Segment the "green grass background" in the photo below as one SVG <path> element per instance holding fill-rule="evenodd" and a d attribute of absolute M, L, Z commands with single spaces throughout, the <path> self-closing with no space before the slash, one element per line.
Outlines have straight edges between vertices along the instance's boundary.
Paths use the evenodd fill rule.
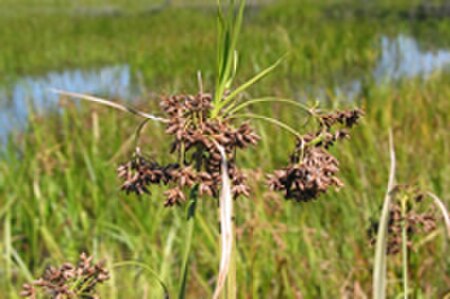
<path fill-rule="evenodd" d="M 367 3 L 356 1 L 275 1 L 247 12 L 239 47 L 240 65 L 237 82 L 241 83 L 289 50 L 292 54 L 273 74 L 248 91 L 248 96 L 274 95 L 294 99 L 300 91 L 314 101 L 311 89 L 324 86 L 328 92 L 324 107 L 363 107 L 367 113 L 364 122 L 352 133 L 352 138 L 332 150 L 341 162 L 341 177 L 347 186 L 339 192 L 330 192 L 317 201 L 305 204 L 284 201 L 280 195 L 268 191 L 264 183 L 265 174 L 285 164 L 293 141 L 283 131 L 266 124 L 254 122 L 263 140 L 256 149 L 239 155 L 239 164 L 248 170 L 253 194 L 249 199 L 239 199 L 236 203 L 238 236 L 238 292 L 240 298 L 359 298 L 370 297 L 374 248 L 370 247 L 366 231 L 370 220 L 379 216 L 388 176 L 388 128 L 393 129 L 398 160 L 397 178 L 399 182 L 414 183 L 441 196 L 449 207 L 450 159 L 449 117 L 450 105 L 450 75 L 443 73 L 433 74 L 429 80 L 411 79 L 376 86 L 369 75 L 379 56 L 381 36 L 407 35 L 416 37 L 424 49 L 450 48 L 450 23 L 448 19 L 411 20 L 401 16 L 421 2 L 398 1 L 394 6 L 387 1 Z M 120 194 L 115 173 L 116 164 L 127 159 L 132 150 L 130 139 L 138 122 L 134 117 L 92 105 L 83 105 L 79 110 L 70 102 L 62 114 L 31 115 L 29 125 L 24 132 L 16 132 L 0 156 L 0 298 L 16 298 L 21 284 L 32 276 L 39 276 L 47 265 L 75 259 L 83 249 L 111 264 L 132 259 L 149 265 L 175 293 L 179 280 L 185 230 L 183 208 L 164 209 L 162 190 L 154 190 L 152 196 L 140 198 Z M 207 90 L 214 82 L 216 36 L 214 2 L 200 1 L 197 7 L 186 7 L 186 2 L 176 0 L 169 7 L 157 12 L 147 9 L 160 3 L 142 0 L 129 5 L 123 1 L 79 1 L 77 6 L 67 1 L 18 1 L 0 0 L 0 84 L 7 85 L 22 75 L 39 75 L 51 70 L 98 67 L 126 63 L 142 75 L 141 86 L 154 94 L 196 93 L 196 71 L 202 70 Z M 217 207 L 213 200 L 204 199 L 199 210 L 188 287 L 189 298 L 211 298 L 219 262 Z M 430 236 L 416 235 L 416 241 L 429 240 L 410 255 L 410 277 L 413 298 L 441 298 L 450 291 L 450 260 L 442 226 L 438 233 Z M 113 269 L 111 280 L 100 289 L 104 298 L 162 298 L 159 286 L 145 270 L 132 268 Z M 161 125 L 155 124 L 148 128 L 143 139 L 145 151 L 163 161 L 170 161 L 167 138 Z M 338 101 L 332 87 L 353 78 L 363 78 L 363 93 L 354 104 Z M 283 119 L 298 128 L 306 115 L 277 104 L 257 108 L 258 112 Z M 389 299 L 401 293 L 401 258 L 389 258 Z M 158 111 L 158 97 L 143 93 L 140 106 L 149 111 Z M 104 7 L 114 7 L 119 14 L 102 13 Z M 364 18 L 353 11 L 369 12 Z"/>

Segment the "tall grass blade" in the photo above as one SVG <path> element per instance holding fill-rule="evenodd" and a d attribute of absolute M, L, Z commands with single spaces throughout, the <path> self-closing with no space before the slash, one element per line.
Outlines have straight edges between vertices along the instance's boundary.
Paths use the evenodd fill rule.
<path fill-rule="evenodd" d="M 163 290 L 164 292 L 164 297 L 162 298 L 168 299 L 170 294 L 167 287 L 154 270 L 147 265 L 146 264 L 135 261 L 123 261 L 125 262 L 120 262 L 113 264 L 114 269 L 115 268 L 124 267 L 130 267 L 134 266 L 135 267 L 139 267 L 145 270 L 154 277 Z"/>
<path fill-rule="evenodd" d="M 52 234 L 45 226 L 41 226 L 39 230 L 42 238 L 49 252 L 51 253 L 52 257 L 56 257 L 59 261 L 63 261 L 64 260 L 64 256 L 59 247 L 57 242 Z"/>
<path fill-rule="evenodd" d="M 241 85 L 232 92 L 224 99 L 218 103 L 216 105 L 212 113 L 212 117 L 213 117 L 217 116 L 222 108 L 231 103 L 232 100 L 239 94 L 247 89 L 266 76 L 274 70 L 283 60 L 285 56 L 284 56 L 279 59 L 273 64 L 259 73 L 249 80 L 243 84 Z"/>
<path fill-rule="evenodd" d="M 228 89 L 229 88 L 230 88 L 237 74 L 238 65 L 239 63 L 239 59 L 238 52 L 236 51 L 234 51 L 233 62 L 232 66 L 233 66 L 231 74 L 229 80 L 226 85 Z"/>
<path fill-rule="evenodd" d="M 176 231 L 174 226 L 170 231 L 168 235 L 163 255 L 164 257 L 160 268 L 160 272 L 159 277 L 164 280 L 168 275 L 170 272 L 170 260 L 172 255 L 173 257 L 173 246 L 176 236 Z"/>
<path fill-rule="evenodd" d="M 187 210 L 187 229 L 185 243 L 184 242 L 185 249 L 183 257 L 181 273 L 181 280 L 179 288 L 178 297 L 180 299 L 186 298 L 186 291 L 188 272 L 188 268 L 190 253 L 191 251 L 192 241 L 195 225 L 195 216 L 198 194 L 198 184 L 191 191 L 190 198 Z"/>
<path fill-rule="evenodd" d="M 389 217 L 389 209 L 391 198 L 391 192 L 394 186 L 395 178 L 396 161 L 394 147 L 394 143 L 392 133 L 390 130 L 389 135 L 390 165 L 388 185 L 383 205 L 382 213 L 380 218 L 377 236 L 376 248 L 374 261 L 373 280 L 373 299 L 384 299 L 386 296 L 386 280 L 387 258 L 386 254 L 387 246 L 388 230 L 387 232 Z"/>
<path fill-rule="evenodd" d="M 0 219 L 9 212 L 11 208 L 15 202 L 16 201 L 16 197 L 11 197 L 6 203 L 0 210 Z"/>
<path fill-rule="evenodd" d="M 34 280 L 33 276 L 27 267 L 25 263 L 22 259 L 17 251 L 12 247 L 9 249 L 11 250 L 11 254 L 13 258 L 16 262 L 22 274 L 26 279 L 26 280 L 30 282 Z"/>
<path fill-rule="evenodd" d="M 217 35 L 218 39 L 217 44 L 218 42 L 217 51 L 217 70 L 216 84 L 215 89 L 216 87 L 215 100 L 218 96 L 222 74 L 224 67 L 223 68 L 224 62 L 224 48 L 225 50 L 224 43 L 225 41 L 224 36 L 226 29 L 226 24 L 222 8 L 221 1 L 219 0 L 217 4 L 218 4 L 217 19 Z"/>
<path fill-rule="evenodd" d="M 235 20 L 232 25 L 234 26 L 231 38 L 231 44 L 230 51 L 229 63 L 227 71 L 227 79 L 225 82 L 225 88 L 231 88 L 231 86 L 237 71 L 237 67 L 238 57 L 236 48 L 239 36 L 241 29 L 244 13 L 245 7 L 245 0 L 241 0 L 240 3 L 238 13 Z M 234 9 L 234 0 L 232 6 Z"/>
<path fill-rule="evenodd" d="M 233 244 L 233 222 L 232 218 L 233 214 L 233 201 L 231 191 L 231 185 L 228 173 L 227 159 L 224 148 L 217 144 L 219 150 L 222 157 L 221 169 L 222 175 L 222 187 L 219 204 L 220 203 L 219 211 L 220 215 L 221 243 L 221 256 L 219 273 L 215 291 L 213 297 L 214 299 L 218 299 L 224 286 L 230 267 Z M 229 298 L 233 298 L 233 294 L 228 294 Z M 234 290 L 228 290 L 232 292 Z"/>
<path fill-rule="evenodd" d="M 10 285 L 7 288 L 12 289 L 11 285 L 12 271 L 12 265 L 11 261 L 12 249 L 11 227 L 11 214 L 12 213 L 8 212 L 5 217 L 4 224 L 4 242 L 5 250 L 4 254 L 5 262 L 5 270 L 6 278 Z"/>
<path fill-rule="evenodd" d="M 236 16 L 234 14 L 234 1 L 230 1 L 228 16 L 224 18 L 221 1 L 218 1 L 218 29 L 219 45 L 217 55 L 218 71 L 217 75 L 216 88 L 214 98 L 214 103 L 217 105 L 222 98 L 225 89 L 230 88 L 236 73 L 237 65 L 237 55 L 236 48 L 237 42 L 241 28 L 245 6 L 245 0 L 241 0 L 240 3 L 238 12 Z"/>
<path fill-rule="evenodd" d="M 404 198 L 403 197 L 401 206 L 402 220 L 402 261 L 403 283 L 403 298 L 406 299 L 408 298 L 408 288 L 409 290 L 408 283 L 408 248 L 407 244 L 408 240 L 407 235 L 407 225 L 406 221 L 407 213 L 407 206 L 406 208 L 408 198 Z"/>
<path fill-rule="evenodd" d="M 237 95 L 253 85 L 260 80 L 273 71 L 284 60 L 285 56 L 279 58 L 276 62 L 265 69 L 240 86 L 224 99 L 225 104 L 234 99 Z"/>

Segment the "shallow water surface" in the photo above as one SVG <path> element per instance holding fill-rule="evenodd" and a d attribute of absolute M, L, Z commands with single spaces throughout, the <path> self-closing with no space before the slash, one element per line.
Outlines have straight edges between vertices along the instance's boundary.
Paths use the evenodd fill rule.
<path fill-rule="evenodd" d="M 37 113 L 41 114 L 48 111 L 58 109 L 59 96 L 51 91 L 52 88 L 70 91 L 94 94 L 99 94 L 110 97 L 113 96 L 125 99 L 137 93 L 133 92 L 131 71 L 129 65 L 120 65 L 91 70 L 68 70 L 60 72 L 50 72 L 43 76 L 35 77 L 27 76 L 18 80 L 11 86 L 0 88 L 0 141 L 4 142 L 10 132 L 14 130 L 22 130 L 26 125 L 29 114 L 29 108 L 32 107 Z"/>
<path fill-rule="evenodd" d="M 75 92 L 95 94 L 105 97 L 114 97 L 132 100 L 138 94 L 133 81 L 134 77 L 128 65 L 118 65 L 91 70 L 68 70 L 60 72 L 51 72 L 39 77 L 26 76 L 16 81 L 10 86 L 0 88 L 0 143 L 4 143 L 8 135 L 15 130 L 21 130 L 26 126 L 29 114 L 29 107 L 33 107 L 39 113 L 58 109 L 58 96 L 49 90 L 52 88 Z M 432 51 L 422 49 L 415 38 L 403 35 L 399 35 L 394 38 L 383 36 L 381 40 L 381 54 L 375 66 L 370 75 L 376 84 L 384 84 L 406 78 L 420 77 L 426 79 L 436 71 L 448 70 L 450 65 L 450 51 L 446 49 L 440 49 Z M 353 78 L 338 86 L 332 88 L 333 93 L 339 98 L 349 100 L 356 100 L 361 93 L 363 78 Z M 326 98 L 326 92 L 330 88 L 321 88 L 317 89 L 300 91 L 301 98 L 313 95 L 319 99 Z"/>
<path fill-rule="evenodd" d="M 415 38 L 403 35 L 399 35 L 393 39 L 384 35 L 381 39 L 381 47 L 380 56 L 373 70 L 369 75 L 370 80 L 373 80 L 377 85 L 388 84 L 404 79 L 421 78 L 425 80 L 429 78 L 435 72 L 450 70 L 450 50 L 445 49 L 429 50 L 423 50 Z M 332 91 L 337 98 L 348 101 L 355 101 L 362 92 L 364 78 L 352 78 L 336 86 L 332 87 Z M 327 91 L 331 89 L 328 87 L 321 87 L 309 92 L 309 95 L 313 94 L 319 100 L 327 98 Z M 302 98 L 306 98 L 307 94 L 300 93 Z"/>
<path fill-rule="evenodd" d="M 400 35 L 395 38 L 382 37 L 381 42 L 381 55 L 376 67 L 372 73 L 377 82 L 397 80 L 405 78 L 411 78 L 420 76 L 425 79 L 438 70 L 445 69 L 450 63 L 450 51 L 446 49 L 440 49 L 433 51 L 426 51 L 421 49 L 418 43 L 414 38 L 402 35 Z"/>

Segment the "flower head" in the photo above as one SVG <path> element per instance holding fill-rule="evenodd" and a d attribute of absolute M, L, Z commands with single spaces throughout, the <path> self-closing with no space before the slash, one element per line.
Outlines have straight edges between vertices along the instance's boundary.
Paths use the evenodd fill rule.
<path fill-rule="evenodd" d="M 102 262 L 92 264 L 92 258 L 82 253 L 77 264 L 65 263 L 58 268 L 50 266 L 45 271 L 42 277 L 32 283 L 27 283 L 23 285 L 20 295 L 26 298 L 35 299 L 39 290 L 44 294 L 50 296 L 50 298 L 66 299 L 79 298 L 99 298 L 95 290 L 97 285 L 104 282 L 109 279 L 109 273 Z"/>

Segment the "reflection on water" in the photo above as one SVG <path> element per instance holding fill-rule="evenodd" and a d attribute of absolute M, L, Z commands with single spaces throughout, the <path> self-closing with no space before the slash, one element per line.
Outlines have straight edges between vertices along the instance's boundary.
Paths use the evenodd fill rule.
<path fill-rule="evenodd" d="M 70 70 L 62 72 L 53 72 L 41 77 L 25 77 L 15 82 L 11 87 L 0 88 L 0 143 L 5 141 L 6 137 L 13 129 L 17 130 L 24 127 L 28 118 L 28 107 L 32 106 L 40 113 L 53 109 L 57 109 L 58 95 L 50 93 L 49 88 L 54 88 L 77 92 L 97 94 L 107 97 L 115 96 L 125 99 L 132 99 L 136 93 L 132 86 L 132 75 L 128 65 L 120 65 L 90 71 L 80 70 Z M 443 49 L 432 51 L 421 50 L 417 41 L 411 37 L 400 35 L 395 38 L 381 37 L 381 54 L 373 71 L 370 75 L 376 84 L 383 84 L 405 78 L 420 77 L 427 79 L 433 72 L 445 69 L 450 65 L 450 51 Z M 335 87 L 331 90 L 339 99 L 356 100 L 361 93 L 363 78 L 357 78 Z M 327 98 L 327 88 L 316 90 L 311 86 L 304 89 L 300 94 L 309 95 L 314 94 L 319 99 Z"/>
<path fill-rule="evenodd" d="M 373 71 L 370 75 L 377 85 L 386 84 L 400 80 L 418 77 L 425 79 L 431 76 L 434 72 L 448 70 L 450 65 L 450 51 L 445 49 L 441 49 L 433 51 L 422 50 L 419 45 L 416 39 L 404 35 L 400 35 L 395 38 L 391 38 L 384 36 L 381 39 L 381 53 Z M 336 97 L 343 100 L 352 101 L 356 100 L 361 93 L 363 85 L 363 80 L 360 78 L 351 80 L 333 88 L 333 92 Z M 321 88 L 313 93 L 317 99 L 327 99 L 326 88 Z"/>
<path fill-rule="evenodd" d="M 404 78 L 410 78 L 420 76 L 426 78 L 431 75 L 434 71 L 441 69 L 450 63 L 450 51 L 441 49 L 436 51 L 422 51 L 414 38 L 401 35 L 394 39 L 390 39 L 387 37 L 383 37 L 381 41 L 381 56 L 375 69 L 373 74 L 377 82 L 396 80 Z"/>
<path fill-rule="evenodd" d="M 11 86 L 1 89 L 0 87 L 0 143 L 5 141 L 9 132 L 13 130 L 21 129 L 25 126 L 28 119 L 28 115 L 29 107 L 33 107 L 37 113 L 42 113 L 46 111 L 58 109 L 58 102 L 59 96 L 48 89 L 54 88 L 69 91 L 98 94 L 108 97 L 115 96 L 122 98 L 128 98 L 133 92 L 131 82 L 131 74 L 130 67 L 126 65 L 107 67 L 96 70 L 71 70 L 60 72 L 52 72 L 40 77 L 24 77 L 17 81 Z"/>

